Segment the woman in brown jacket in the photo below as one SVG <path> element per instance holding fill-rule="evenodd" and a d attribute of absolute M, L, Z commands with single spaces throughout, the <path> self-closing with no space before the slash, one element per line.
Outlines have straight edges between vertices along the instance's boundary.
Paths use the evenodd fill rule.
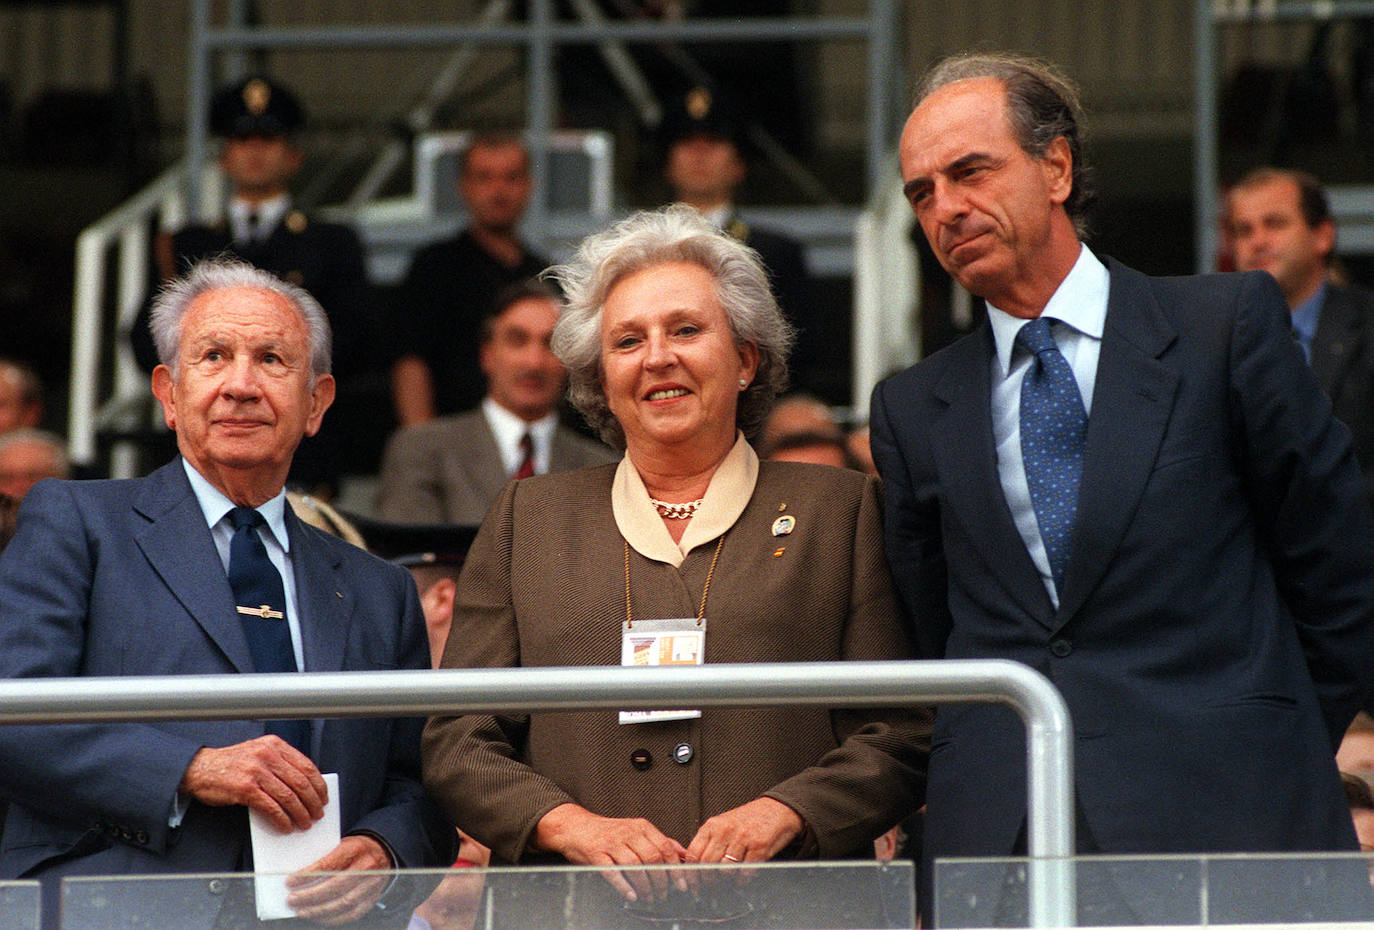
<path fill-rule="evenodd" d="M 909 658 L 909 639 L 895 608 L 882 552 L 878 489 L 874 478 L 831 467 L 760 461 L 744 437 L 757 428 L 785 381 L 791 328 L 779 312 L 758 256 L 683 206 L 637 215 L 585 241 L 573 262 L 553 270 L 568 299 L 554 335 L 554 350 L 569 369 L 571 399 L 608 442 L 627 452 L 621 463 L 512 482 L 487 516 L 467 559 L 443 666 L 470 667 L 874 660 Z M 550 860 L 602 865 L 750 862 L 785 856 L 872 856 L 872 841 L 920 803 L 929 720 L 919 712 L 845 712 L 802 706 L 630 714 L 602 712 L 432 718 L 424 736 L 424 782 L 455 823 L 492 848 L 496 861 Z M 641 871 L 606 873 L 628 899 L 654 891 Z"/>

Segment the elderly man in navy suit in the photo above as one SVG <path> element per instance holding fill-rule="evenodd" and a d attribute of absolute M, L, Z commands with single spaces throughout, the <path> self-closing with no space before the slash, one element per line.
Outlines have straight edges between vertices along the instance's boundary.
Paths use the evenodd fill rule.
<path fill-rule="evenodd" d="M 1063 694 L 1075 722 L 1079 845 L 1087 853 L 1357 850 L 1332 753 L 1374 677 L 1374 529 L 1346 428 L 1337 421 L 1289 332 L 1286 305 L 1269 274 L 1154 279 L 1094 255 L 1080 240 L 1087 190 L 1073 86 L 1042 63 L 998 54 L 943 61 L 927 78 L 902 135 L 900 154 L 906 194 L 936 255 L 959 283 L 989 303 L 989 325 L 875 388 L 872 406 L 873 452 L 885 483 L 888 557 L 926 658 L 1013 658 L 1045 673 Z M 939 711 L 929 766 L 927 856 L 1007 856 L 1025 848 L 1025 750 L 1020 725 L 1004 707 L 956 706 Z"/>
<path fill-rule="evenodd" d="M 160 294 L 151 321 L 161 360 L 151 379 L 181 456 L 144 479 L 39 483 L 21 508 L 16 536 L 0 561 L 0 673 L 7 677 L 145 675 L 426 668 L 427 639 L 414 584 L 406 572 L 300 522 L 285 504 L 284 484 L 297 443 L 317 431 L 334 395 L 328 324 L 320 305 L 303 290 L 245 264 L 216 259 L 199 264 Z M 252 867 L 246 812 L 252 808 L 283 831 L 309 829 L 327 802 L 339 805 L 343 839 L 306 871 L 347 871 L 429 866 L 449 861 L 453 834 L 425 798 L 419 780 L 419 720 L 343 719 L 307 721 L 158 722 L 0 728 L 0 787 L 12 803 L 0 851 L 0 874 L 7 878 L 235 871 Z M 353 883 L 345 876 L 310 885 L 300 875 L 291 901 L 299 914 L 334 923 L 372 911 L 385 882 Z M 338 797 L 330 797 L 320 772 L 338 772 Z"/>

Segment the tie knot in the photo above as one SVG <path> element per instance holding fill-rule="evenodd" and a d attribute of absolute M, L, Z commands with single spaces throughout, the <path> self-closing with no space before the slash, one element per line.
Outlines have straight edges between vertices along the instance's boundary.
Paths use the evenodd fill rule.
<path fill-rule="evenodd" d="M 1044 317 L 1038 317 L 1025 324 L 1017 333 L 1014 342 L 1035 356 L 1049 350 L 1057 350 L 1058 348 L 1051 331 L 1050 320 Z"/>
<path fill-rule="evenodd" d="M 255 528 L 266 523 L 265 520 L 255 508 L 241 506 L 233 508 L 228 515 L 231 524 L 236 531 L 245 528 Z"/>

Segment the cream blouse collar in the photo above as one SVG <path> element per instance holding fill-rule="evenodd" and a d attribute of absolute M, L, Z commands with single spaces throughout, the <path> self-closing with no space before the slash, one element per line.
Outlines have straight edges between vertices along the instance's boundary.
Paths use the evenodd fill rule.
<path fill-rule="evenodd" d="M 628 453 L 619 463 L 612 486 L 611 499 L 614 518 L 621 533 L 630 546 L 644 557 L 679 567 L 686 556 L 695 547 L 714 540 L 729 529 L 743 512 L 753 493 L 759 470 L 759 458 L 740 432 L 736 441 L 712 477 L 701 506 L 689 522 L 680 542 L 674 542 L 652 503 L 648 492 Z"/>

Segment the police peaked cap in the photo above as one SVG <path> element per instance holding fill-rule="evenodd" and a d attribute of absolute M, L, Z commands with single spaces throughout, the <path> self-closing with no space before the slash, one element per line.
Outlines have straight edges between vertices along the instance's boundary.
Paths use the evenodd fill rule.
<path fill-rule="evenodd" d="M 210 129 L 216 135 L 226 137 L 239 137 L 255 135 L 272 136 L 287 136 L 299 130 L 304 123 L 304 111 L 297 97 L 287 88 L 264 75 L 251 75 L 217 91 L 213 98 L 210 111 Z"/>

